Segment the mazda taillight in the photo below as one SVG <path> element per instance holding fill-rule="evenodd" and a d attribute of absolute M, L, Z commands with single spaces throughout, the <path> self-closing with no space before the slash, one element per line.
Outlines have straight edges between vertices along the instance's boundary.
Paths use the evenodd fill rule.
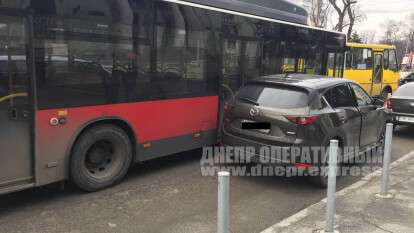
<path fill-rule="evenodd" d="M 224 105 L 223 109 L 225 113 L 226 113 L 230 112 L 232 107 L 231 106 L 228 102 L 225 102 Z"/>
<path fill-rule="evenodd" d="M 291 122 L 300 125 L 311 125 L 315 123 L 319 118 L 319 116 L 299 116 L 301 117 L 293 116 L 286 116 L 286 118 Z"/>

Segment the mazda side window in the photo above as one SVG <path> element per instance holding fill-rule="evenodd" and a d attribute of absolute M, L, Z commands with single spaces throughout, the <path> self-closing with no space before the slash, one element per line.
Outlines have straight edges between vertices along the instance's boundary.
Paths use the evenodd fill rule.
<path fill-rule="evenodd" d="M 348 86 L 346 85 L 339 85 L 326 92 L 324 96 L 326 100 L 327 100 L 331 107 L 336 108 L 347 107 L 351 107 L 355 106 L 353 97 L 351 92 Z"/>
<path fill-rule="evenodd" d="M 355 84 L 351 84 L 351 88 L 353 89 L 356 99 L 357 103 L 359 107 L 371 105 L 373 101 L 372 100 L 370 96 L 364 91 L 364 89 L 359 86 Z"/>

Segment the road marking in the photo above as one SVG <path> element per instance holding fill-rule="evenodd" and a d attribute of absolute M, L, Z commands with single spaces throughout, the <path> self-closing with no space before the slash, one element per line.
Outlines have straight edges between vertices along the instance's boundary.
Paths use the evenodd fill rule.
<path fill-rule="evenodd" d="M 327 202 L 325 197 L 323 200 L 308 207 L 285 219 L 261 232 L 262 233 L 274 233 L 276 229 L 279 229 L 287 227 L 303 219 L 313 212 L 312 210 L 319 208 Z M 374 177 L 380 177 L 382 174 L 382 169 L 373 172 L 364 177 L 360 180 L 353 184 L 337 192 L 335 196 L 339 197 L 343 196 L 350 192 L 360 188 L 371 181 Z M 403 156 L 397 160 L 391 163 L 390 169 L 394 169 L 396 167 L 400 164 L 406 161 L 414 156 L 414 151 L 413 151 Z"/>

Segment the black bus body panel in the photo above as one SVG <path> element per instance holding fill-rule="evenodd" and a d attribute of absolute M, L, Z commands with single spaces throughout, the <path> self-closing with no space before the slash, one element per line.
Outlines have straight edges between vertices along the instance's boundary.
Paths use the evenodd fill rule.
<path fill-rule="evenodd" d="M 279 23 L 164 1 L 132 0 L 103 1 L 99 0 L 77 0 L 69 1 L 47 0 L 18 1 L 12 0 L 2 0 L 0 6 L 0 13 L 24 9 L 33 16 L 36 86 L 37 114 L 46 111 L 43 118 L 37 120 L 36 135 L 36 142 L 35 166 L 37 186 L 43 185 L 68 179 L 68 162 L 72 144 L 83 125 L 79 124 L 69 129 L 69 124 L 77 124 L 75 120 L 52 129 L 49 120 L 61 110 L 67 110 L 70 114 L 72 109 L 94 106 L 111 106 L 124 104 L 202 98 L 223 95 L 224 88 L 218 88 L 224 85 L 234 92 L 248 80 L 260 76 L 280 73 L 291 70 L 305 73 L 326 74 L 326 60 L 328 52 L 344 53 L 345 47 L 345 35 L 339 33 Z M 170 138 L 174 141 L 187 143 L 179 148 L 166 138 L 153 142 L 154 147 L 149 150 L 142 150 L 143 144 L 136 145 L 140 153 L 135 160 L 139 161 L 159 157 L 169 151 L 177 152 L 204 144 L 198 143 L 192 133 Z M 215 131 L 206 131 L 203 141 L 210 144 L 215 136 Z M 87 121 L 94 121 L 104 116 L 100 113 Z M 138 138 L 146 135 L 134 129 Z M 306 67 L 300 64 L 302 59 L 308 61 Z M 207 1 L 197 1 L 205 6 Z M 50 135 L 57 135 L 51 142 Z M 200 122 L 201 130 L 204 122 Z M 253 14 L 256 9 L 249 11 Z M 68 134 L 70 139 L 66 140 Z"/>
<path fill-rule="evenodd" d="M 302 8 L 298 6 L 283 0 L 238 0 L 234 1 L 222 0 L 187 0 L 190 2 L 206 5 L 232 11 L 254 15 L 279 20 L 300 24 L 306 25 L 307 23 L 308 13 Z"/>

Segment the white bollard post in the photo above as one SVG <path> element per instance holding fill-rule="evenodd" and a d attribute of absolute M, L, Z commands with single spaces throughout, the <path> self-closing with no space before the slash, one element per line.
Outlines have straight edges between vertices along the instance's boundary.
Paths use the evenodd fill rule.
<path fill-rule="evenodd" d="M 337 172 L 337 162 L 338 162 L 337 158 L 338 154 L 338 140 L 331 140 L 330 144 L 329 155 L 329 169 L 328 178 L 327 197 L 326 218 L 325 233 L 333 233 L 334 231 L 334 223 L 335 207 L 335 203 Z"/>
<path fill-rule="evenodd" d="M 385 140 L 384 151 L 383 165 L 382 176 L 381 191 L 379 196 L 380 196 L 384 198 L 390 197 L 392 196 L 388 193 L 389 175 L 389 171 L 391 159 L 392 144 L 393 132 L 393 124 L 389 122 L 386 126 Z"/>
<path fill-rule="evenodd" d="M 218 205 L 217 226 L 217 233 L 229 233 L 230 226 L 229 223 L 229 203 L 230 191 L 229 187 L 230 183 L 230 173 L 225 171 L 223 171 L 218 173 Z"/>

